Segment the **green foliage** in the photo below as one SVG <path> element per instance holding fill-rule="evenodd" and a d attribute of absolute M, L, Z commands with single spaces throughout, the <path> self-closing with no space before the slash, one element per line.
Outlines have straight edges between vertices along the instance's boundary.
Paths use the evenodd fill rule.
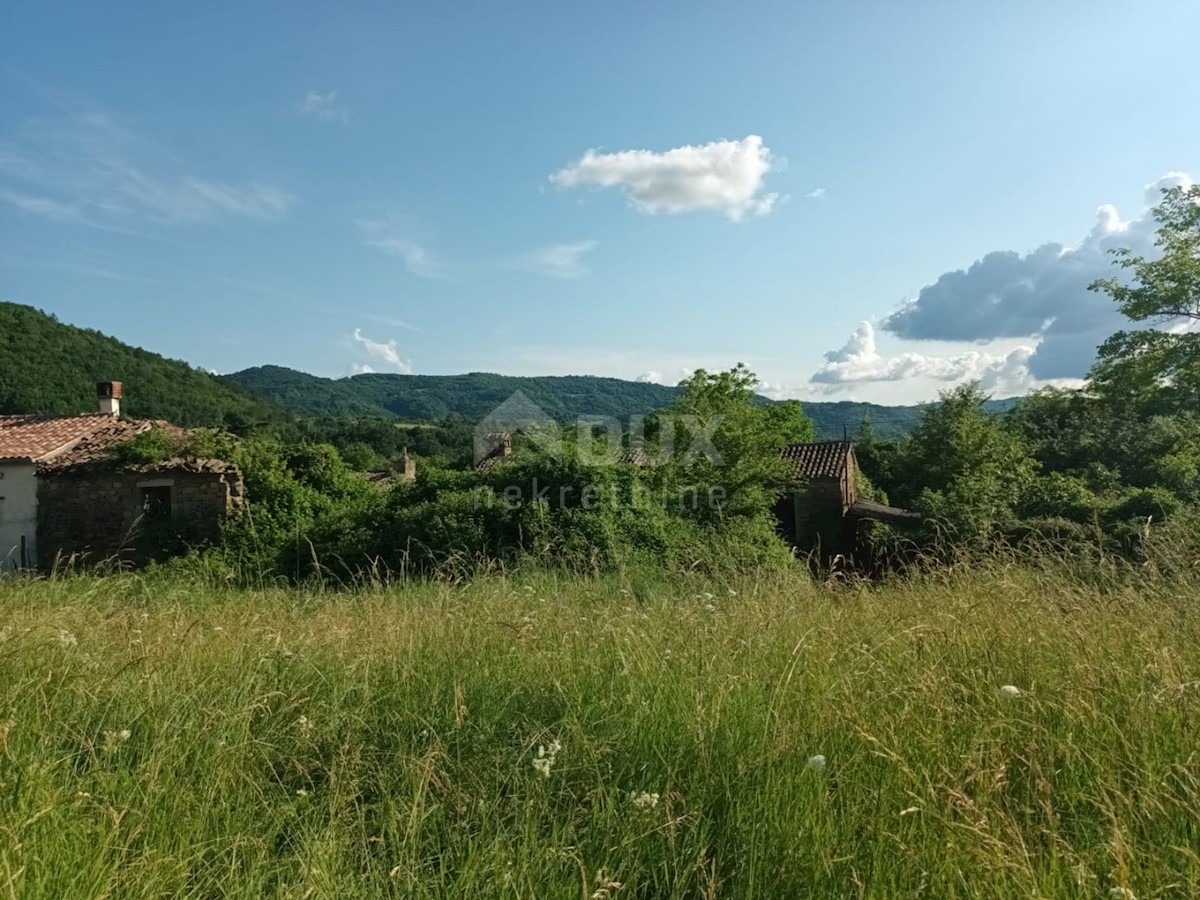
<path fill-rule="evenodd" d="M 1155 242 L 1160 254 L 1151 259 L 1133 254 L 1127 247 L 1114 250 L 1116 265 L 1132 273 L 1133 279 L 1128 285 L 1117 278 L 1099 279 L 1089 288 L 1108 294 L 1130 320 L 1160 323 L 1200 321 L 1200 184 L 1185 188 L 1178 186 L 1163 190 L 1163 199 L 1152 212 L 1159 225 Z M 1101 395 L 1128 408 L 1133 407 L 1144 413 L 1165 413 L 1200 409 L 1200 334 L 1188 331 L 1145 330 L 1115 334 L 1100 349 L 1098 361 L 1092 373 L 1092 382 Z"/>
<path fill-rule="evenodd" d="M 154 427 L 138 435 L 132 440 L 117 446 L 111 452 L 112 458 L 123 464 L 132 465 L 162 462 L 180 455 L 184 449 L 184 441 L 168 430 Z"/>
<path fill-rule="evenodd" d="M 0 414 L 68 415 L 96 411 L 96 382 L 114 380 L 124 382 L 123 412 L 134 417 L 165 419 L 180 425 L 222 425 L 243 429 L 251 423 L 283 418 L 285 414 L 272 403 L 236 385 L 190 365 L 121 343 L 96 331 L 67 325 L 32 307 L 0 301 Z"/>

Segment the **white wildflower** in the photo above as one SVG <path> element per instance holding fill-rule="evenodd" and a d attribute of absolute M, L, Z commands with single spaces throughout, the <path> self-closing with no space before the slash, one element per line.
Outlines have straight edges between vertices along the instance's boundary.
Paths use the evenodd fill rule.
<path fill-rule="evenodd" d="M 60 645 L 64 647 L 72 647 L 77 645 L 78 641 L 76 636 L 68 630 L 64 629 L 59 629 L 57 636 L 57 639 Z"/>
<path fill-rule="evenodd" d="M 1121 886 L 1116 886 L 1109 889 L 1109 896 L 1115 900 L 1136 900 L 1134 893 L 1131 889 Z"/>
<path fill-rule="evenodd" d="M 1003 698 L 1016 698 L 1021 696 L 1022 692 L 1019 688 L 1013 685 L 1003 685 L 998 690 L 998 695 Z"/>
<path fill-rule="evenodd" d="M 652 793 L 644 792 L 630 792 L 630 799 L 634 807 L 645 809 L 652 809 L 658 806 L 660 798 L 659 793 Z"/>
<path fill-rule="evenodd" d="M 307 735 L 311 734 L 315 726 L 314 724 L 307 716 L 301 715 L 296 722 L 297 726 L 302 734 Z"/>
<path fill-rule="evenodd" d="M 807 762 L 807 768 L 811 770 L 819 772 L 824 770 L 826 766 L 826 756 L 818 754 L 809 758 Z"/>
<path fill-rule="evenodd" d="M 296 795 L 301 798 L 305 798 L 309 796 L 309 792 L 305 789 L 299 789 L 296 791 Z"/>
<path fill-rule="evenodd" d="M 131 737 L 131 732 L 128 728 L 117 731 L 103 731 L 102 749 L 105 754 L 112 754 L 118 752 L 122 745 L 126 743 Z"/>
<path fill-rule="evenodd" d="M 557 739 L 548 746 L 539 745 L 537 755 L 532 762 L 534 768 L 542 777 L 547 778 L 550 776 L 552 768 L 556 761 L 557 756 L 561 749 L 561 744 Z"/>

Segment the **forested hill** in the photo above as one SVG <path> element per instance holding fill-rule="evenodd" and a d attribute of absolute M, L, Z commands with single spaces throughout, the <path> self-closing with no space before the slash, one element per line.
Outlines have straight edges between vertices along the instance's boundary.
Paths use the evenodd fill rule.
<path fill-rule="evenodd" d="M 61 415 L 95 410 L 95 381 L 117 380 L 126 385 L 122 409 L 130 416 L 167 419 L 182 425 L 226 425 L 234 428 L 296 416 L 330 418 L 391 418 L 405 422 L 437 422 L 453 416 L 477 421 L 519 390 L 554 418 L 566 422 L 582 415 L 611 416 L 623 422 L 671 404 L 679 391 L 673 387 L 594 376 L 517 377 L 483 373 L 444 376 L 373 374 L 329 380 L 279 366 L 258 367 L 219 377 L 187 364 L 124 343 L 93 330 L 71 326 L 30 306 L 0 302 L 0 414 L 25 413 Z M 844 401 L 803 403 L 819 440 L 840 437 L 844 430 L 853 436 L 866 415 L 880 438 L 901 437 L 918 422 L 921 406 L 890 406 Z M 992 401 L 992 410 L 1005 409 L 1012 401 Z"/>
<path fill-rule="evenodd" d="M 568 421 L 580 415 L 604 415 L 627 421 L 631 415 L 645 414 L 669 404 L 678 393 L 674 387 L 590 376 L 520 377 L 480 373 L 445 376 L 370 374 L 330 380 L 275 365 L 242 370 L 225 378 L 258 393 L 301 416 L 344 417 L 392 416 L 407 422 L 437 421 L 453 415 L 476 421 L 519 390 L 557 420 Z M 869 418 L 878 438 L 899 437 L 913 428 L 923 411 L 921 406 L 885 406 L 851 401 L 829 402 L 804 402 L 804 411 L 813 421 L 817 439 L 834 439 L 847 432 L 853 437 L 865 416 Z M 1005 410 L 1013 401 L 990 401 L 992 411 Z"/>
<path fill-rule="evenodd" d="M 118 380 L 125 384 L 122 411 L 134 417 L 162 418 L 184 425 L 237 425 L 277 418 L 285 414 L 270 401 L 186 363 L 133 347 L 95 331 L 64 324 L 54 317 L 29 306 L 0 302 L 0 414 L 24 413 L 62 415 L 96 411 L 97 407 L 95 384 L 99 381 Z"/>
<path fill-rule="evenodd" d="M 677 394 L 677 388 L 596 376 L 549 376 L 521 377 L 482 373 L 443 376 L 387 374 L 366 374 L 332 380 L 281 367 L 264 365 L 225 376 L 232 382 L 260 394 L 302 416 L 347 416 L 390 415 L 409 422 L 437 421 L 453 415 L 473 420 L 481 419 L 518 390 L 556 420 L 567 421 L 582 415 L 610 416 L 626 421 L 630 415 L 646 414 L 669 404 Z"/>

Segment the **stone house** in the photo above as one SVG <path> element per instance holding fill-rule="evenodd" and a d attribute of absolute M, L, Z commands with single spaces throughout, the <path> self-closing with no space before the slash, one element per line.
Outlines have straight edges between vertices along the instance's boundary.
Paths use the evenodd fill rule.
<path fill-rule="evenodd" d="M 188 545 L 209 542 L 217 537 L 222 522 L 244 503 L 242 476 L 234 464 L 219 460 L 180 457 L 153 463 L 125 465 L 112 457 L 115 448 L 156 427 L 183 436 L 187 433 L 165 422 L 129 419 L 120 415 L 121 383 L 105 382 L 98 385 L 99 413 L 64 417 L 0 416 L 0 569 L 51 568 L 61 559 L 79 555 L 90 561 L 114 559 L 135 562 L 161 556 Z"/>
<path fill-rule="evenodd" d="M 825 441 L 789 445 L 781 451 L 781 456 L 788 464 L 788 486 L 777 502 L 775 510 L 781 534 L 795 549 L 819 549 L 825 555 L 852 556 L 861 544 L 862 526 L 865 521 L 883 521 L 901 525 L 918 523 L 921 519 L 916 513 L 878 503 L 859 494 L 860 470 L 852 441 Z"/>

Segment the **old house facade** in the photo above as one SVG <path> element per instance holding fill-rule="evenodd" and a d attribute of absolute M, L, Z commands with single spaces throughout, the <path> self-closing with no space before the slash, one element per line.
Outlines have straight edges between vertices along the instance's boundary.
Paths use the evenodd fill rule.
<path fill-rule="evenodd" d="M 75 556 L 94 561 L 113 559 L 140 561 L 188 545 L 215 540 L 222 522 L 243 503 L 243 486 L 240 472 L 230 462 L 184 457 L 128 466 L 113 458 L 113 450 L 155 427 L 170 430 L 181 436 L 185 433 L 166 422 L 127 419 L 120 415 L 121 384 L 112 381 L 99 384 L 100 413 L 67 417 L 0 416 L 0 568 L 51 568 L 59 560 Z"/>
<path fill-rule="evenodd" d="M 861 496 L 859 489 L 860 470 L 852 441 L 825 441 L 794 444 L 784 448 L 780 455 L 788 464 L 788 487 L 776 503 L 775 511 L 781 534 L 795 548 L 803 550 L 816 549 L 826 555 L 839 554 L 851 557 L 859 547 L 863 521 L 884 521 L 896 524 L 913 524 L 921 520 L 917 514 L 882 504 Z"/>

